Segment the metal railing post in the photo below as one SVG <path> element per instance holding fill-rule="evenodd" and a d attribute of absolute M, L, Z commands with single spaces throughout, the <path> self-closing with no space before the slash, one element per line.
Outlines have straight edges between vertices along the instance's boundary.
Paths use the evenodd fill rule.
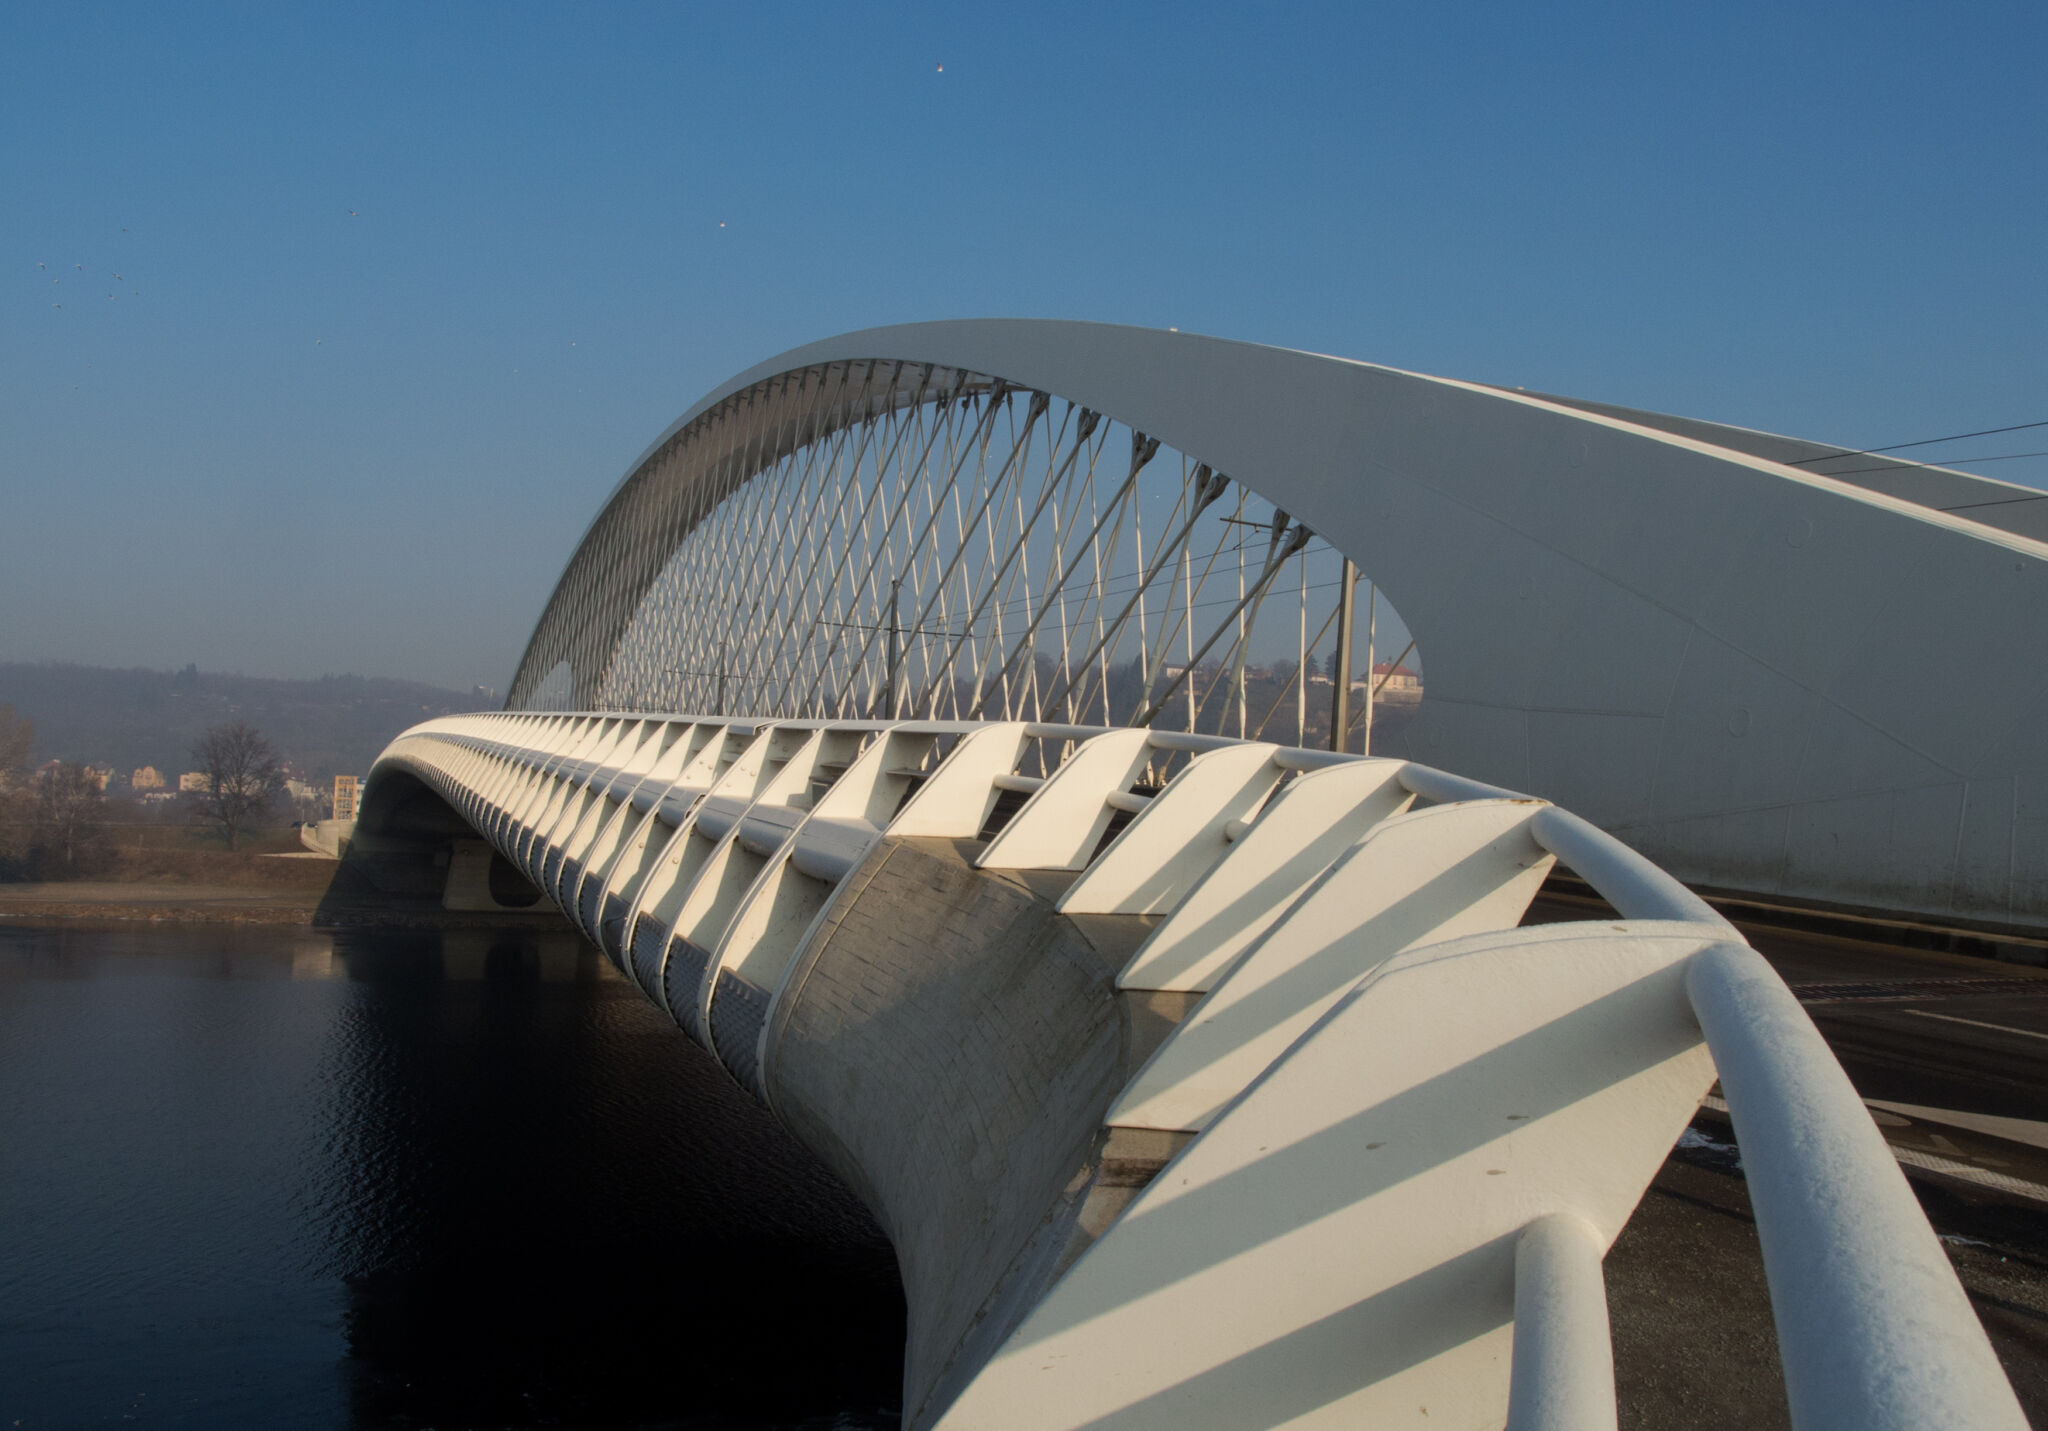
<path fill-rule="evenodd" d="M 1617 1420 L 1611 1334 L 1602 1270 L 1604 1248 L 1596 1230 L 1575 1215 L 1554 1213 L 1535 1219 L 1523 1229 L 1516 1243 L 1514 1297 L 1515 1311 L 1507 1431 L 1615 1431 Z"/>

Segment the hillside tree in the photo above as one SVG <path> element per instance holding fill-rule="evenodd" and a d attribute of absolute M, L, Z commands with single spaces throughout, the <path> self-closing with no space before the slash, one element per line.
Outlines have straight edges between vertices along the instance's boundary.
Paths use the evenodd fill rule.
<path fill-rule="evenodd" d="M 0 703 L 0 795 L 20 787 L 25 781 L 29 753 L 34 741 L 34 726 L 32 721 L 18 716 L 12 704 Z"/>
<path fill-rule="evenodd" d="M 270 743 L 249 724 L 239 721 L 211 726 L 193 748 L 193 758 L 207 782 L 198 799 L 203 816 L 222 827 L 230 851 L 236 850 L 242 833 L 265 812 L 284 785 L 281 763 Z"/>
<path fill-rule="evenodd" d="M 21 878 L 30 849 L 35 816 L 33 796 L 27 777 L 28 754 L 33 742 L 33 722 L 18 717 L 12 704 L 0 703 L 0 879 Z"/>
<path fill-rule="evenodd" d="M 69 876 L 91 871 L 105 851 L 104 796 L 100 779 L 80 763 L 62 762 L 43 770 L 36 776 L 33 860 L 39 873 L 48 876 Z"/>

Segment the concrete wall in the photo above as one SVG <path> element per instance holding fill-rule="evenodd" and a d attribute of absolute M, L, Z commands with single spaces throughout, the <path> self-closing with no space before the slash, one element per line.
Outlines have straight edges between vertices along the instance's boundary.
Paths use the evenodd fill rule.
<path fill-rule="evenodd" d="M 1088 1203 L 1103 1170 L 1102 1123 L 1109 1102 L 1170 1019 L 1132 1030 L 1113 985 L 1117 970 L 1149 922 L 1135 917 L 1077 922 L 1055 914 L 1050 903 L 1071 876 L 974 870 L 969 842 L 888 840 L 853 877 L 789 981 L 774 1018 L 768 1092 L 774 1110 L 874 1210 L 897 1250 L 909 1311 L 904 1401 L 906 1427 L 930 1424 L 1106 1217 Z M 1165 1153 L 1146 1164 L 1112 1168 L 1119 1181 L 1141 1185 Z"/>

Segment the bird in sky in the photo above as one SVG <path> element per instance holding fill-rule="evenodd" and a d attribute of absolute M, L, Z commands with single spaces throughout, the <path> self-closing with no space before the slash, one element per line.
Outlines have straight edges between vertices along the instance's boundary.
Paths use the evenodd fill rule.
<path fill-rule="evenodd" d="M 46 269 L 46 263 L 42 262 L 38 262 L 37 267 L 40 269 Z"/>
<path fill-rule="evenodd" d="M 358 212 L 354 210 L 348 210 L 349 216 L 353 217 L 358 216 Z"/>
<path fill-rule="evenodd" d="M 942 62 L 937 64 L 936 68 L 936 72 L 943 73 L 944 66 Z"/>
<path fill-rule="evenodd" d="M 77 270 L 82 271 L 83 267 L 82 263 L 80 264 L 76 264 L 74 265 Z"/>
<path fill-rule="evenodd" d="M 117 273 L 113 275 L 117 281 L 122 281 L 122 276 Z"/>

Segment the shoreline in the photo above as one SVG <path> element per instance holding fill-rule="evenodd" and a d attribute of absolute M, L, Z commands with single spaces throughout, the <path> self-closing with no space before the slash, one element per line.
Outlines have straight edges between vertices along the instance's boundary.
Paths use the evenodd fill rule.
<path fill-rule="evenodd" d="M 0 885 L 0 924 L 130 925 L 140 923 L 259 925 L 318 929 L 391 928 L 424 930 L 528 928 L 543 920 L 571 929 L 553 905 L 542 904 L 529 911 L 450 911 L 423 900 L 332 896 L 327 888 L 280 891 L 246 887 L 165 882 L 80 882 L 74 891 L 60 884 Z"/>

